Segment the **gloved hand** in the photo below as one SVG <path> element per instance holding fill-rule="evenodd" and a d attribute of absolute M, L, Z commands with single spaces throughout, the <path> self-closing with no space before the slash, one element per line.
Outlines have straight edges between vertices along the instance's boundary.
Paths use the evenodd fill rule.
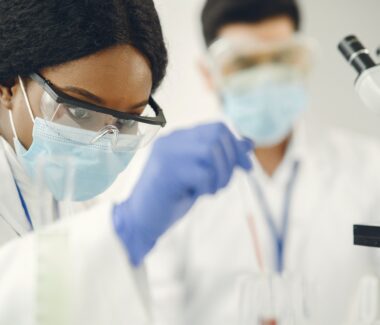
<path fill-rule="evenodd" d="M 223 123 L 215 123 L 175 132 L 170 135 L 157 140 L 141 177 L 129 199 L 123 203 L 114 207 L 113 215 L 114 225 L 117 233 L 128 250 L 132 264 L 136 266 L 140 265 L 146 255 L 153 247 L 158 238 L 162 235 L 178 220 L 185 215 L 199 197 L 206 194 L 214 194 L 229 183 L 235 167 L 240 167 L 248 171 L 253 167 L 248 154 L 253 148 L 252 142 L 248 140 L 238 140 Z"/>

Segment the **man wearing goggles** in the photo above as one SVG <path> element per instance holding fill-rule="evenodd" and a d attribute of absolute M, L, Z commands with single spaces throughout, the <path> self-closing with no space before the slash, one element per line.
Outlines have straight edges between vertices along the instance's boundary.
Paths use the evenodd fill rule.
<path fill-rule="evenodd" d="M 195 324 L 199 325 L 234 324 L 274 324 L 293 323 L 295 318 L 302 324 L 340 324 L 359 323 L 355 315 L 348 312 L 355 301 L 361 278 L 378 271 L 369 256 L 352 247 L 352 224 L 373 218 L 372 211 L 379 211 L 378 168 L 380 157 L 377 143 L 338 131 L 319 128 L 314 121 L 306 121 L 303 117 L 309 106 L 307 80 L 313 65 L 314 42 L 300 33 L 300 12 L 295 0 L 206 0 L 202 15 L 203 31 L 207 47 L 203 71 L 210 88 L 218 98 L 222 115 L 239 135 L 253 140 L 256 148 L 251 157 L 256 167 L 251 174 L 236 173 L 226 191 L 203 202 L 192 212 L 193 216 L 166 239 L 157 250 L 150 266 L 155 291 L 158 319 L 164 324 Z M 265 296 L 253 291 L 247 292 L 248 301 L 243 301 L 243 277 L 248 274 L 253 279 L 266 278 L 273 284 L 289 275 L 305 282 L 312 295 L 302 292 L 295 298 L 290 291 L 285 292 L 286 300 L 282 306 L 266 305 Z M 245 323 L 240 323 L 244 306 L 252 314 L 255 309 L 259 313 Z M 292 319 L 282 318 L 281 308 Z M 307 315 L 299 310 L 307 304 Z M 275 302 L 283 296 L 273 296 Z M 167 259 L 165 264 L 160 263 L 161 258 Z M 267 291 L 270 297 L 274 292 Z"/>

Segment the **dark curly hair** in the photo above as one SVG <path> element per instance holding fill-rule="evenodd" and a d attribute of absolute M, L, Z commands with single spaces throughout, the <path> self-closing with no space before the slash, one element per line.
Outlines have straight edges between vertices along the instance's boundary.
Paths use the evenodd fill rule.
<path fill-rule="evenodd" d="M 299 31 L 301 20 L 299 7 L 296 0 L 207 0 L 202 12 L 202 21 L 203 33 L 206 44 L 208 47 L 217 37 L 220 29 L 224 26 L 231 23 L 252 23 L 259 22 L 263 20 L 281 15 L 284 15 L 290 17 L 294 23 L 295 29 Z"/>
<path fill-rule="evenodd" d="M 153 91 L 158 87 L 165 75 L 168 58 L 163 38 L 161 25 L 154 4 L 152 0 L 0 0 L 0 84 L 4 85 L 14 80 L 17 75 L 26 76 L 43 68 L 59 65 L 97 52 L 103 49 L 120 44 L 129 44 L 139 50 L 150 62 L 153 79 Z"/>

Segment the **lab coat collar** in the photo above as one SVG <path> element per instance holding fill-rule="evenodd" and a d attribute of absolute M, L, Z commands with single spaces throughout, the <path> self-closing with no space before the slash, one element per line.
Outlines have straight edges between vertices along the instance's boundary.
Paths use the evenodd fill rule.
<path fill-rule="evenodd" d="M 31 230 L 31 227 L 27 220 L 23 209 L 19 197 L 11 164 L 8 160 L 9 149 L 13 150 L 5 140 L 0 136 L 0 180 L 1 178 L 0 195 L 1 198 L 0 203 L 0 216 L 20 237 Z"/>
<path fill-rule="evenodd" d="M 284 162 L 289 161 L 293 162 L 297 160 L 302 161 L 306 159 L 308 155 L 307 152 L 308 147 L 307 142 L 307 137 L 306 126 L 304 121 L 299 121 L 295 126 L 293 130 L 292 136 L 289 144 L 284 158 Z"/>
<path fill-rule="evenodd" d="M 17 157 L 15 152 L 8 142 L 2 139 L 3 148 L 7 160 L 14 180 L 19 188 L 27 207 L 34 229 L 36 229 L 49 224 L 58 218 L 59 214 L 59 206 L 49 190 L 44 186 L 33 180 L 28 176 L 24 168 Z M 26 212 L 22 209 L 24 217 Z M 30 229 L 29 222 L 28 225 Z"/>
<path fill-rule="evenodd" d="M 36 184 L 26 173 L 23 167 L 17 158 L 16 154 L 13 149 L 6 140 L 0 137 L 0 162 L 0 166 L 5 166 L 5 169 L 1 168 L 1 173 L 5 174 L 0 179 L 5 181 L 1 184 L 0 193 L 2 198 L 8 197 L 17 198 L 17 204 L 9 204 L 8 200 L 4 200 L 0 204 L 0 216 L 7 216 L 7 222 L 21 235 L 31 230 L 31 226 L 28 222 L 17 191 L 16 182 L 26 202 L 32 221 L 34 229 L 50 224 L 59 218 L 65 218 L 88 209 L 102 200 L 98 197 L 85 202 L 57 202 L 49 190 L 41 185 Z M 6 213 L 2 213 L 3 208 L 7 210 L 12 209 Z M 7 205 L 13 205 L 9 208 Z"/>
<path fill-rule="evenodd" d="M 3 138 L 1 138 L 5 156 L 8 161 L 8 163 L 14 179 L 22 192 L 22 193 L 29 192 L 31 188 L 35 187 L 33 183 L 27 175 L 19 160 L 18 161 L 17 156 L 14 150 L 8 142 Z"/>
<path fill-rule="evenodd" d="M 264 170 L 255 155 L 253 155 L 254 169 L 253 176 L 257 178 L 261 182 L 268 184 L 274 184 L 283 183 L 287 182 L 289 177 L 289 173 L 294 163 L 297 161 L 302 165 L 306 164 L 310 156 L 308 152 L 309 147 L 307 137 L 306 123 L 303 119 L 294 126 L 292 134 L 291 139 L 289 143 L 283 160 L 273 175 L 269 176 Z"/>

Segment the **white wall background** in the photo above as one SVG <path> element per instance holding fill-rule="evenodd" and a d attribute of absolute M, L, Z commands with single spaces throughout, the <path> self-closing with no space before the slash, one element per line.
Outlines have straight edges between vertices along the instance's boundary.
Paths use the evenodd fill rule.
<path fill-rule="evenodd" d="M 380 116 L 376 117 L 366 109 L 354 92 L 353 87 L 355 73 L 345 62 L 337 51 L 337 44 L 342 38 L 351 33 L 357 34 L 373 53 L 380 45 L 380 0 L 300 0 L 304 15 L 304 31 L 318 40 L 321 48 L 317 65 L 311 81 L 312 108 L 309 118 L 316 119 L 324 123 L 338 126 L 373 135 L 380 137 Z M 197 61 L 202 57 L 204 49 L 200 31 L 200 10 L 205 0 L 155 0 L 163 24 L 165 36 L 169 50 L 170 60 L 168 76 L 157 96 L 168 117 L 170 128 L 186 125 L 207 120 L 215 116 L 217 109 L 216 101 L 206 88 L 197 69 Z"/>

